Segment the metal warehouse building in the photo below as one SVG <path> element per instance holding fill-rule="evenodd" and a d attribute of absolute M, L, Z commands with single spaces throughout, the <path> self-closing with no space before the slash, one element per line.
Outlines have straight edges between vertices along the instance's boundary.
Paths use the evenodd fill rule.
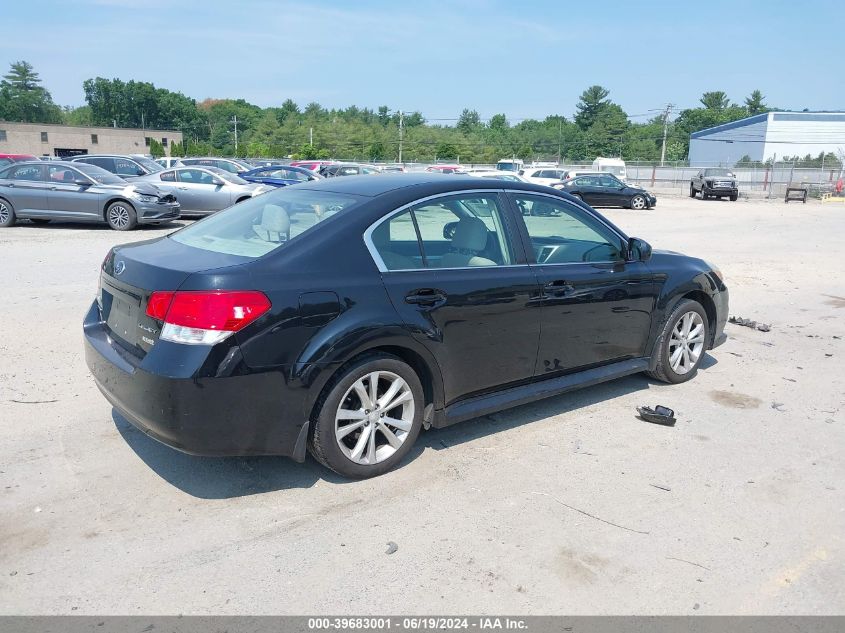
<path fill-rule="evenodd" d="M 818 112 L 769 112 L 696 132 L 690 135 L 689 162 L 691 166 L 732 166 L 746 155 L 753 161 L 760 161 L 787 156 L 817 156 L 823 152 L 845 152 L 845 112 L 834 113 Z"/>
<path fill-rule="evenodd" d="M 0 121 L 0 153 L 27 154 L 38 156 L 48 156 L 65 157 L 82 154 L 93 153 L 128 154 L 147 154 L 151 138 L 162 143 L 169 153 L 169 142 L 174 141 L 178 143 L 182 142 L 182 133 L 177 131 L 102 127 L 78 127 L 44 124 L 16 123 Z"/>

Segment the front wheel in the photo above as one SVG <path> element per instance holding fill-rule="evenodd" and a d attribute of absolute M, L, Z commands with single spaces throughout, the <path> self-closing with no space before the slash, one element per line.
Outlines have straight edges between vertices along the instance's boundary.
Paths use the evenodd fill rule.
<path fill-rule="evenodd" d="M 651 377 L 661 381 L 675 384 L 687 381 L 694 377 L 703 358 L 709 334 L 707 315 L 700 303 L 690 300 L 682 300 L 673 310 L 663 327 L 660 342 L 655 352 L 657 356 L 655 370 L 647 372 Z"/>
<path fill-rule="evenodd" d="M 634 210 L 641 210 L 647 208 L 647 203 L 643 195 L 636 195 L 631 198 L 630 204 L 630 208 Z"/>
<path fill-rule="evenodd" d="M 14 210 L 10 202 L 9 202 L 4 199 L 0 198 L 0 227 L 9 227 L 15 224 L 16 218 Z"/>
<path fill-rule="evenodd" d="M 411 448 L 421 429 L 424 404 L 423 390 L 419 378 L 412 368 L 394 356 L 380 354 L 365 356 L 353 363 L 327 387 L 317 404 L 309 446 L 310 451 L 316 460 L 343 476 L 353 478 L 367 478 L 383 474 L 398 464 Z"/>
<path fill-rule="evenodd" d="M 134 229 L 137 224 L 137 216 L 135 210 L 131 204 L 121 201 L 110 204 L 106 211 L 106 220 L 112 230 L 125 231 Z"/>
<path fill-rule="evenodd" d="M 738 194 L 734 194 L 730 196 L 730 201 L 734 201 L 733 202 L 737 201 L 738 197 Z"/>
<path fill-rule="evenodd" d="M 693 185 L 691 183 L 689 191 L 689 196 L 690 198 L 694 198 L 696 195 L 696 191 Z"/>
<path fill-rule="evenodd" d="M 706 200 L 709 196 L 705 193 L 705 190 L 703 186 L 702 185 L 702 189 L 700 191 L 701 198 L 702 200 Z"/>

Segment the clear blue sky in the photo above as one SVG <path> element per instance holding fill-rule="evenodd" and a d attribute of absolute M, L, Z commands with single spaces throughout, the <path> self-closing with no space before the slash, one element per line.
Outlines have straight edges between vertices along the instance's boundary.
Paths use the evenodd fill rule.
<path fill-rule="evenodd" d="M 581 90 L 596 82 L 608 88 L 613 99 L 632 115 L 649 114 L 671 102 L 682 108 L 696 106 L 702 91 L 723 90 L 737 103 L 755 88 L 762 90 L 769 104 L 789 109 L 845 109 L 845 4 L 835 0 L 796 3 L 776 0 L 677 2 L 584 2 L 463 0 L 342 2 L 249 0 L 232 1 L 212 0 L 10 0 L 3 3 L 0 68 L 19 58 L 32 62 L 59 105 L 83 104 L 82 80 L 96 76 L 147 81 L 197 98 L 242 98 L 262 106 L 278 105 L 288 97 L 302 105 L 313 100 L 329 107 L 389 105 L 392 109 L 419 110 L 429 119 L 455 119 L 464 107 L 475 109 L 485 118 L 503 111 L 511 121 L 557 113 L 571 116 Z"/>

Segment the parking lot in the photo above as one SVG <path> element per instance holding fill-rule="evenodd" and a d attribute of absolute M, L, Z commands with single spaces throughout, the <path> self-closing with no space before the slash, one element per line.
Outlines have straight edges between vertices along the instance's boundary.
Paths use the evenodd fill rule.
<path fill-rule="evenodd" d="M 38 228 L 26 222 L 0 232 L 3 283 L 0 382 L 0 613 L 33 614 L 317 614 L 329 608 L 350 613 L 771 614 L 836 614 L 845 606 L 845 394 L 845 276 L 839 255 L 845 251 L 844 206 L 756 201 L 705 201 L 666 196 L 650 211 L 607 210 L 605 214 L 627 232 L 663 248 L 700 256 L 720 266 L 731 292 L 731 314 L 771 324 L 770 333 L 728 324 L 728 343 L 713 351 L 695 380 L 672 387 L 635 376 L 423 434 L 403 466 L 381 477 L 357 483 L 341 479 L 309 458 L 304 465 L 278 458 L 220 459 L 190 457 L 155 443 L 114 414 L 89 377 L 82 355 L 81 320 L 93 297 L 100 263 L 111 245 L 163 236 L 174 227 L 149 227 L 123 234 L 98 226 L 56 224 Z M 661 404 L 675 409 L 679 423 L 672 429 L 635 418 L 635 406 Z"/>

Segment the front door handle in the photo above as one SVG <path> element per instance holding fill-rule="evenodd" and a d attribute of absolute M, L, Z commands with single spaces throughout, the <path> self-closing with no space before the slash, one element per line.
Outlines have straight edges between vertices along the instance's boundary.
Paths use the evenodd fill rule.
<path fill-rule="evenodd" d="M 559 279 L 546 283 L 544 287 L 544 293 L 548 295 L 559 297 L 569 293 L 575 288 L 567 281 Z"/>
<path fill-rule="evenodd" d="M 405 296 L 405 302 L 412 305 L 416 305 L 427 308 L 435 308 L 444 304 L 447 300 L 447 295 L 443 292 L 436 289 L 425 288 L 412 291 Z"/>

